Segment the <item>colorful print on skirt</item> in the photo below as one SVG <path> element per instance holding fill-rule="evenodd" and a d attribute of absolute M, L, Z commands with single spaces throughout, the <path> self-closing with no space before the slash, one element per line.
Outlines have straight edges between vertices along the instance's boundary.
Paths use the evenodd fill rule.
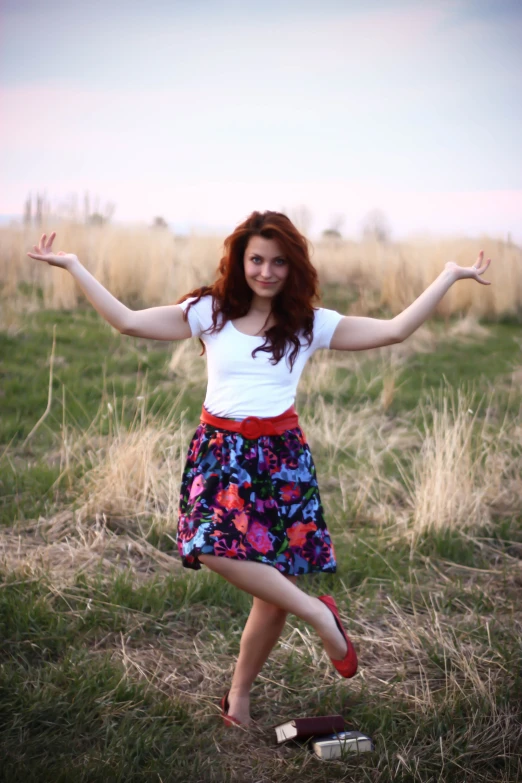
<path fill-rule="evenodd" d="M 200 423 L 190 444 L 181 484 L 177 545 L 184 567 L 201 569 L 198 554 L 208 554 L 271 564 L 284 574 L 295 575 L 317 572 L 336 572 L 335 552 L 324 519 L 313 459 L 302 430 L 298 427 L 276 436 L 264 436 L 250 440 L 238 434 Z"/>

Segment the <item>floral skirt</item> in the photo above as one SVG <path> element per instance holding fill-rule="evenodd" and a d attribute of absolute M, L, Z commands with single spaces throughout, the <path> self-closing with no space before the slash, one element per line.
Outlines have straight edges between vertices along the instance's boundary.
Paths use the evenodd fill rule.
<path fill-rule="evenodd" d="M 335 552 L 324 519 L 313 458 L 302 430 L 298 427 L 279 435 L 247 439 L 241 435 L 200 423 L 191 441 L 181 483 L 177 544 L 183 565 L 196 570 L 202 568 L 197 556 L 207 554 L 269 564 L 288 575 L 336 571 Z"/>

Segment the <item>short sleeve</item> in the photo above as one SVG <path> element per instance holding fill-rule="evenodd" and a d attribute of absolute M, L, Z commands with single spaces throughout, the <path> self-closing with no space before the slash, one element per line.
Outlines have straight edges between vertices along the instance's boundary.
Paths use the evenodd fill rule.
<path fill-rule="evenodd" d="M 199 337 L 207 329 L 212 325 L 212 297 L 208 295 L 203 297 L 194 305 L 188 310 L 188 321 L 193 337 Z M 196 301 L 197 297 L 190 297 L 178 305 L 185 311 L 189 304 Z"/>
<path fill-rule="evenodd" d="M 323 308 L 315 309 L 312 350 L 316 350 L 320 348 L 329 348 L 334 333 L 336 328 L 343 316 L 343 315 L 334 310 Z"/>

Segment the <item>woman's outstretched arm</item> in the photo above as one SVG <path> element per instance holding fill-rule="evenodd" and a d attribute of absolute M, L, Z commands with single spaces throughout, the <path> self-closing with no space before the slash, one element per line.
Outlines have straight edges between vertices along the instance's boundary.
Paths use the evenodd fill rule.
<path fill-rule="evenodd" d="M 160 340 L 177 340 L 191 338 L 191 327 L 183 318 L 182 308 L 178 305 L 155 307 L 137 311 L 131 310 L 110 293 L 81 263 L 76 255 L 62 252 L 54 253 L 51 247 L 57 232 L 53 232 L 46 241 L 46 234 L 42 235 L 39 246 L 34 245 L 34 252 L 26 253 L 30 257 L 65 269 L 70 272 L 87 298 L 100 315 L 122 334 Z"/>
<path fill-rule="evenodd" d="M 407 308 L 392 319 L 386 320 L 354 316 L 346 316 L 339 322 L 330 344 L 331 349 L 355 351 L 384 346 L 402 342 L 414 332 L 434 311 L 436 307 L 450 287 L 458 280 L 470 278 L 484 285 L 491 284 L 480 277 L 489 266 L 491 258 L 484 263 L 484 254 L 481 250 L 474 266 L 462 267 L 452 262 L 448 262 L 445 268 L 432 284 Z"/>

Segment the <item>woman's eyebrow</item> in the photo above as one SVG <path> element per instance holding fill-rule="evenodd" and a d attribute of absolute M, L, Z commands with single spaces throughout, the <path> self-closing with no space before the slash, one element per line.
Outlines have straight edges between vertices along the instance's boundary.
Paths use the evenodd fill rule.
<path fill-rule="evenodd" d="M 260 253 L 259 252 L 251 251 L 250 254 L 251 256 L 255 256 L 260 258 L 264 261 L 264 256 Z M 283 259 L 286 257 L 282 254 L 278 254 L 272 258 L 272 260 Z"/>

